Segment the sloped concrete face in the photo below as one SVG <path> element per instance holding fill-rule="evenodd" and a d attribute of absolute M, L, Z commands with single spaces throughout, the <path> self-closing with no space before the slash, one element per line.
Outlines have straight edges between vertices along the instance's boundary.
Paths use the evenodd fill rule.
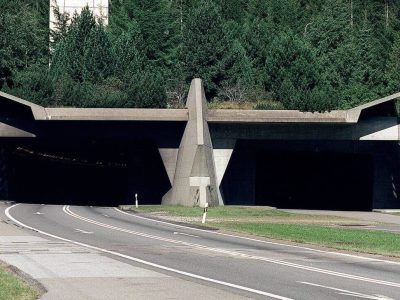
<path fill-rule="evenodd" d="M 175 173 L 171 190 L 163 197 L 162 204 L 178 204 L 188 206 L 203 206 L 206 202 L 212 206 L 219 205 L 222 201 L 218 189 L 213 154 L 213 148 L 206 118 L 207 116 L 207 105 L 203 86 L 201 79 L 194 79 L 191 84 L 186 105 L 189 113 L 189 119 L 184 132 L 179 148 Z"/>
<path fill-rule="evenodd" d="M 177 160 L 178 154 L 178 149 L 176 148 L 159 148 L 159 152 L 163 162 L 165 168 L 169 179 L 172 186 L 173 183 Z"/>

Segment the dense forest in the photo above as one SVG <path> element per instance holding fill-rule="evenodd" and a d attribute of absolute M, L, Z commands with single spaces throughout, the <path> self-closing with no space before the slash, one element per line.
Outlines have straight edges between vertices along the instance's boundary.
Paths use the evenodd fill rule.
<path fill-rule="evenodd" d="M 0 0 L 0 90 L 46 106 L 105 107 L 178 107 L 183 106 L 189 83 L 193 77 L 203 78 L 208 100 L 214 103 L 229 101 L 235 103 L 253 103 L 256 109 L 298 109 L 306 111 L 323 111 L 348 108 L 400 90 L 400 1 L 394 0 L 155 0 L 110 0 L 109 26 L 105 26 L 101 19 L 96 20 L 87 8 L 81 15 L 70 16 L 57 13 L 56 32 L 49 32 L 49 0 Z"/>

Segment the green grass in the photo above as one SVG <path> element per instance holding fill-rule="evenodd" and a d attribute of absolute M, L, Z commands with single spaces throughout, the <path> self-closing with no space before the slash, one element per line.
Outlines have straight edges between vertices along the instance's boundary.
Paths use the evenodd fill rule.
<path fill-rule="evenodd" d="M 271 216 L 288 217 L 296 214 L 290 213 L 268 208 L 243 207 L 231 206 L 221 206 L 219 207 L 213 207 L 209 209 L 207 215 L 209 218 L 218 217 L 258 217 Z M 171 215 L 193 217 L 198 217 L 202 215 L 203 209 L 198 207 L 171 206 L 165 205 L 166 206 L 154 205 L 147 205 L 145 206 L 140 206 L 139 209 L 133 208 L 135 211 L 148 213 L 155 212 L 163 212 L 167 213 Z"/>
<path fill-rule="evenodd" d="M 207 226 L 261 236 L 269 238 L 311 244 L 336 249 L 389 256 L 396 257 L 400 257 L 400 234 L 387 232 L 360 229 L 337 227 L 341 225 L 346 225 L 363 224 L 364 221 L 333 216 L 308 215 L 291 213 L 284 212 L 279 210 L 262 207 L 253 207 L 224 206 L 220 207 L 213 207 L 209 209 L 207 217 L 208 219 Z M 150 205 L 152 206 L 141 206 L 137 209 L 133 208 L 135 211 L 149 213 L 160 213 L 167 215 L 185 217 L 198 217 L 197 220 L 202 216 L 202 208 L 194 207 Z M 199 224 L 199 220 L 193 223 Z"/>
<path fill-rule="evenodd" d="M 338 249 L 374 254 L 377 254 L 389 256 L 400 257 L 400 234 L 387 232 L 364 230 L 328 227 L 312 225 L 278 224 L 258 223 L 219 223 L 214 225 L 219 228 L 248 233 L 265 237 L 276 239 L 286 240 L 301 243 L 305 243 Z"/>
<path fill-rule="evenodd" d="M 36 299 L 39 297 L 39 293 L 35 290 L 30 287 L 22 280 L 15 275 L 9 272 L 6 267 L 0 264 L 0 300 L 11 300 L 9 299 L 18 300 L 27 300 Z"/>

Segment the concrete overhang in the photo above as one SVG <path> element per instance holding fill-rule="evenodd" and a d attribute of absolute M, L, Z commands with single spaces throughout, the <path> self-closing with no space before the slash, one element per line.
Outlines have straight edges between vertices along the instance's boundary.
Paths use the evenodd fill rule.
<path fill-rule="evenodd" d="M 37 120 L 46 120 L 46 115 L 45 108 L 41 106 L 9 94 L 0 91 L 0 101 L 8 101 L 14 103 L 30 108 L 34 119 Z"/>
<path fill-rule="evenodd" d="M 242 110 L 220 109 L 210 109 L 208 112 L 208 122 L 213 123 L 349 123 L 347 117 L 347 111 L 334 111 L 323 113 L 318 113 L 304 112 L 293 110 Z"/>
<path fill-rule="evenodd" d="M 188 121 L 188 111 L 185 109 L 158 109 L 126 108 L 45 108 L 46 116 L 47 120 L 77 121 Z"/>
<path fill-rule="evenodd" d="M 43 121 L 188 121 L 189 114 L 187 109 L 154 109 L 130 108 L 46 108 L 6 93 L 0 92 L 0 101 L 7 101 L 15 103 L 22 106 L 29 107 L 32 112 L 34 120 Z M 338 110 L 327 112 L 305 112 L 294 110 L 243 110 L 221 109 L 209 109 L 206 118 L 208 122 L 213 123 L 334 123 L 339 124 L 358 123 L 361 114 L 364 110 L 384 104 L 394 100 L 400 97 L 400 92 L 395 94 L 364 104 L 348 110 Z"/>
<path fill-rule="evenodd" d="M 397 99 L 400 99 L 400 92 L 394 94 L 378 99 L 361 105 L 348 110 L 347 111 L 347 119 L 349 122 L 356 123 L 358 122 L 361 114 L 364 110 L 391 102 Z"/>

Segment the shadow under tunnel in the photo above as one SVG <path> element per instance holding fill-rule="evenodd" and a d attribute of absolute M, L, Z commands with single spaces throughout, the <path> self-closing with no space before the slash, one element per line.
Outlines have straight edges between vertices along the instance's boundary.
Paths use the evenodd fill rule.
<path fill-rule="evenodd" d="M 134 194 L 138 192 L 139 204 L 160 204 L 162 196 L 170 189 L 170 183 L 157 148 L 154 144 L 146 141 L 139 141 L 126 143 L 115 140 L 91 140 L 53 141 L 42 141 L 18 146 L 11 152 L 11 171 L 9 183 L 9 198 L 14 201 L 30 203 L 63 204 L 104 206 L 113 206 L 121 204 L 134 204 Z"/>
<path fill-rule="evenodd" d="M 340 153 L 317 153 L 298 152 L 294 153 L 272 153 L 263 157 L 258 160 L 256 171 L 256 186 L 255 205 L 267 205 L 282 208 L 344 210 L 355 210 L 368 211 L 372 209 L 373 168 L 371 158 L 367 155 Z"/>
<path fill-rule="evenodd" d="M 329 145 L 325 142 L 325 151 L 314 151 L 322 144 L 305 142 L 286 143 L 272 142 L 267 142 L 260 144 L 240 140 L 236 145 L 222 183 L 222 191 L 226 205 L 248 205 L 271 206 L 279 208 L 306 209 L 351 210 L 367 211 L 372 210 L 374 168 L 372 156 L 351 151 L 352 146 L 335 144 L 331 147 L 335 151 L 328 151 Z"/>

